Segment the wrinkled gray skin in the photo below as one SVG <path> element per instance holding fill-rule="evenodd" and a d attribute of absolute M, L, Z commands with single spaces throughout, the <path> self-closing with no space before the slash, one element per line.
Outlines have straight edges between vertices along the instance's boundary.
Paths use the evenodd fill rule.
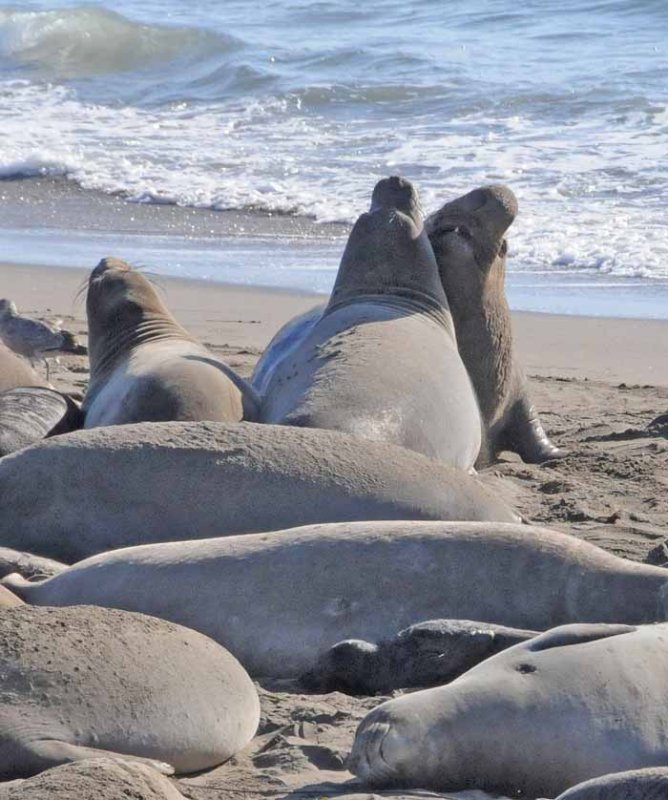
<path fill-rule="evenodd" d="M 283 426 L 203 422 L 197 423 L 146 423 L 84 430 L 53 438 L 0 460 L 0 544 L 69 563 L 99 552 L 130 545 L 274 530 L 312 523 L 372 519 L 446 519 L 518 521 L 518 516 L 473 476 L 390 444 L 358 441 L 339 432 Z"/>
<path fill-rule="evenodd" d="M 31 584 L 16 576 L 7 576 L 1 583 L 31 604 L 58 606 L 83 603 L 134 610 L 183 624 L 225 644 L 252 675 L 294 679 L 310 669 L 320 655 L 341 640 L 354 638 L 373 642 L 393 637 L 398 629 L 429 619 L 474 619 L 537 631 L 572 621 L 648 622 L 666 619 L 667 571 L 622 559 L 575 538 L 543 528 L 500 523 L 381 521 L 309 526 L 263 534 L 155 544 L 112 551 L 81 562 L 49 580 Z"/>
<path fill-rule="evenodd" d="M 668 679 L 668 623 L 635 627 L 627 625 L 577 624 L 556 628 L 487 659 L 446 686 L 421 691 L 386 702 L 369 713 L 358 727 L 348 767 L 365 783 L 384 788 L 399 786 L 445 791 L 476 789 L 513 796 L 553 797 L 580 782 L 615 771 L 661 766 L 668 762 L 668 718 L 665 692 Z"/>
<path fill-rule="evenodd" d="M 259 722 L 259 702 L 254 685 L 239 663 L 225 649 L 195 631 L 142 615 L 85 606 L 63 609 L 22 606 L 4 609 L 0 617 L 0 673 L 3 679 L 0 695 L 0 779 L 24 778 L 65 763 L 103 756 L 146 762 L 163 773 L 198 771 L 224 762 L 249 742 Z"/>
<path fill-rule="evenodd" d="M 254 390 L 227 365 L 183 329 L 170 313 L 147 278 L 120 259 L 104 258 L 90 274 L 87 296 L 87 311 L 89 335 L 90 381 L 82 406 L 86 428 L 146 421 L 210 420 L 231 422 L 256 419 L 258 399 Z"/>
<path fill-rule="evenodd" d="M 141 762 L 102 757 L 74 762 L 53 768 L 31 778 L 15 780 L 0 784 L 0 800 L 122 800 L 186 800 L 174 784 L 157 770 Z"/>
<path fill-rule="evenodd" d="M 307 691 L 325 692 L 340 691 L 352 694 L 368 695 L 388 693 L 396 689 L 442 685 L 451 681 L 481 661 L 509 647 L 538 635 L 537 631 L 528 631 L 481 622 L 442 619 L 418 623 L 399 632 L 394 638 L 374 644 L 358 640 L 349 640 L 337 643 L 319 658 L 315 666 L 301 677 L 300 682 Z"/>
<path fill-rule="evenodd" d="M 13 353 L 3 344 L 0 341 L 0 391 L 4 391 L 21 386 L 44 386 L 45 383 L 28 364 Z"/>
<path fill-rule="evenodd" d="M 556 800 L 666 800 L 668 796 L 668 767 L 652 768 L 615 773 L 591 780 L 573 787 L 559 796 Z"/>
<path fill-rule="evenodd" d="M 515 451 L 528 463 L 537 463 L 564 455 L 548 438 L 529 396 L 527 380 L 514 352 L 511 317 L 504 289 L 507 246 L 505 234 L 517 214 L 517 200 L 510 189 L 499 184 L 477 189 L 445 205 L 426 219 L 425 227 L 434 251 L 456 329 L 459 351 L 474 385 L 483 421 L 484 439 L 477 467 L 482 467 L 492 462 L 501 450 Z"/>
<path fill-rule="evenodd" d="M 0 547 L 0 578 L 17 571 L 21 576 L 29 580 L 42 580 L 53 576 L 66 569 L 66 565 L 57 561 L 4 547 Z"/>
<path fill-rule="evenodd" d="M 350 234 L 330 300 L 321 316 L 310 327 L 308 315 L 295 321 L 282 331 L 281 357 L 274 360 L 272 369 L 265 371 L 266 360 L 257 373 L 257 386 L 264 388 L 259 421 L 344 431 L 356 437 L 397 444 L 462 469 L 470 471 L 478 455 L 481 439 L 481 422 L 471 383 L 457 349 L 453 325 L 431 246 L 423 229 L 416 191 L 409 182 L 396 177 L 380 181 L 374 189 L 370 210 L 359 218 Z"/>
<path fill-rule="evenodd" d="M 21 387 L 0 393 L 0 457 L 19 450 L 45 438 L 81 428 L 83 424 L 83 415 L 78 406 L 72 399 L 65 395 L 45 387 Z"/>

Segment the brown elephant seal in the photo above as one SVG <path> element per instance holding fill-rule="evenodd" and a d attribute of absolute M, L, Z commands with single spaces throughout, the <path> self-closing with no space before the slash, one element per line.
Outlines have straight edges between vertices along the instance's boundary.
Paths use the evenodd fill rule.
<path fill-rule="evenodd" d="M 0 784 L 0 800 L 85 800 L 186 800 L 172 781 L 150 766 L 137 761 L 124 761 L 113 758 L 100 757 L 66 764 L 53 768 L 27 779 L 20 779 Z"/>
<path fill-rule="evenodd" d="M 539 632 L 522 630 L 494 624 L 464 620 L 439 619 L 418 623 L 401 631 L 391 639 L 373 643 L 360 640 L 347 640 L 337 643 L 320 657 L 314 667 L 300 677 L 300 683 L 307 691 L 325 693 L 336 691 L 364 695 L 385 694 L 397 689 L 441 685 L 451 681 L 481 661 L 513 645 L 537 636 Z"/>
<path fill-rule="evenodd" d="M 529 630 L 544 630 L 559 624 L 577 621 L 651 622 L 666 619 L 668 575 L 664 569 L 627 561 L 568 535 L 526 525 L 495 523 L 358 522 L 311 526 L 263 534 L 157 544 L 112 551 L 87 559 L 42 583 L 31 583 L 10 575 L 1 582 L 29 603 L 54 606 L 90 604 L 134 610 L 171 620 L 199 631 L 226 645 L 252 675 L 295 678 L 311 668 L 321 654 L 345 638 L 375 641 L 390 638 L 397 630 L 427 619 L 473 619 Z"/>
<path fill-rule="evenodd" d="M 357 437 L 396 444 L 465 470 L 472 469 L 481 445 L 481 420 L 470 379 L 458 352 L 453 323 L 432 249 L 423 228 L 417 195 L 410 182 L 393 176 L 378 183 L 373 192 L 370 210 L 359 217 L 349 237 L 330 299 L 323 313 L 296 343 L 278 356 L 266 381 L 260 412 L 261 422 L 339 430 Z"/>
<path fill-rule="evenodd" d="M 668 767 L 651 768 L 614 773 L 590 780 L 573 787 L 559 796 L 556 800 L 666 800 L 668 796 Z"/>
<path fill-rule="evenodd" d="M 196 632 L 164 621 L 122 611 L 89 607 L 60 609 L 23 606 L 5 610 L 0 616 L 0 672 L 3 677 L 0 699 L 0 779 L 23 778 L 64 763 L 100 756 L 145 760 L 166 772 L 189 773 L 214 766 L 228 759 L 250 741 L 259 722 L 259 702 L 255 688 L 240 664 L 224 648 Z"/>
<path fill-rule="evenodd" d="M 92 272 L 88 283 L 87 308 L 89 335 L 90 383 L 82 405 L 85 416 L 85 427 L 93 427 L 145 421 L 194 420 L 236 421 L 256 418 L 257 398 L 252 387 L 221 360 L 190 336 L 172 316 L 149 281 L 123 261 L 105 257 Z"/>
<path fill-rule="evenodd" d="M 44 386 L 45 383 L 28 364 L 13 353 L 0 341 L 0 391 L 3 392 L 21 386 Z"/>
<path fill-rule="evenodd" d="M 357 730 L 348 766 L 363 781 L 378 787 L 407 786 L 447 792 L 472 788 L 514 796 L 553 797 L 579 782 L 614 771 L 664 765 L 668 758 L 668 720 L 665 689 L 668 678 L 668 624 L 642 626 L 581 624 L 559 627 L 486 660 L 446 686 L 429 689 L 386 702 L 369 713 Z"/>
<path fill-rule="evenodd" d="M 455 326 L 459 351 L 474 385 L 483 421 L 484 439 L 478 466 L 487 465 L 502 450 L 516 451 L 526 462 L 537 463 L 564 455 L 550 441 L 530 400 L 527 381 L 514 352 L 511 318 L 504 288 L 507 246 L 505 234 L 517 214 L 517 201 L 511 190 L 504 186 L 492 185 L 475 190 L 445 205 L 427 218 L 425 225 L 439 268 L 441 280 L 447 296 Z"/>
<path fill-rule="evenodd" d="M 83 424 L 83 415 L 77 403 L 69 396 L 45 387 L 20 387 L 0 393 L 0 457 L 28 446 L 47 437 L 79 429 Z"/>
<path fill-rule="evenodd" d="M 378 442 L 361 442 L 338 432 L 280 426 L 199 422 L 195 423 L 147 423 L 79 431 L 45 441 L 0 460 L 0 545 L 70 562 L 103 551 L 129 545 L 273 530 L 320 522 L 374 519 L 457 519 L 519 521 L 519 517 L 475 477 L 400 447 Z"/>

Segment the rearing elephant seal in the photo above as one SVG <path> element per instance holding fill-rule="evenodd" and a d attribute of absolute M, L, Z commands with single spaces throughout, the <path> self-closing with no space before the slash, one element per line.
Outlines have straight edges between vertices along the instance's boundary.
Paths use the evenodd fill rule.
<path fill-rule="evenodd" d="M 275 364 L 266 383 L 260 414 L 260 421 L 344 431 L 356 437 L 398 444 L 464 470 L 472 469 L 481 444 L 481 420 L 471 383 L 458 352 L 453 323 L 431 246 L 423 229 L 417 194 L 409 181 L 394 177 L 380 181 L 373 192 L 370 210 L 358 219 L 349 237 L 329 303 L 321 317 L 305 332 L 298 327 L 296 345 L 285 350 L 281 361 Z"/>
<path fill-rule="evenodd" d="M 455 791 L 473 788 L 515 796 L 552 797 L 580 782 L 609 772 L 666 765 L 668 758 L 668 719 L 665 688 L 668 681 L 668 624 L 637 626 L 613 624 L 576 624 L 556 628 L 490 658 L 446 686 L 430 689 L 386 702 L 367 715 L 357 730 L 350 760 L 350 769 L 364 781 L 378 787 L 406 786 L 443 791 Z"/>
<path fill-rule="evenodd" d="M 494 185 L 477 189 L 445 205 L 426 219 L 425 226 L 439 266 L 440 274 L 455 325 L 459 350 L 475 388 L 483 422 L 484 440 L 477 466 L 486 466 L 503 449 L 515 451 L 527 462 L 536 463 L 564 455 L 550 441 L 530 400 L 526 378 L 514 354 L 510 312 L 504 290 L 507 244 L 505 234 L 517 214 L 517 200 L 506 186 Z"/>
<path fill-rule="evenodd" d="M 256 418 L 257 400 L 254 390 L 224 363 L 191 337 L 171 315 L 148 280 L 121 260 L 105 257 L 92 272 L 88 284 L 87 309 L 89 332 L 90 384 L 82 406 L 87 428 L 143 421 L 178 421 L 193 420 L 236 421 Z"/>

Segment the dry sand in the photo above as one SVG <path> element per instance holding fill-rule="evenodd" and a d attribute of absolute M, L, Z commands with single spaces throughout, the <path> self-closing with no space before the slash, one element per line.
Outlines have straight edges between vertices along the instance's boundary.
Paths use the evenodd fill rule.
<path fill-rule="evenodd" d="M 530 520 L 575 534 L 624 557 L 668 565 L 668 552 L 664 547 L 668 525 L 668 418 L 668 404 L 668 322 L 555 316 L 523 313 L 514 315 L 517 346 L 530 379 L 532 395 L 552 440 L 569 452 L 568 458 L 538 466 L 526 465 L 512 454 L 505 454 L 501 461 L 483 473 L 484 478 L 507 497 Z M 328 796 L 366 791 L 351 781 L 344 763 L 357 723 L 381 698 L 351 698 L 338 694 L 315 697 L 291 693 L 288 686 L 265 684 L 262 690 L 263 718 L 259 735 L 245 751 L 229 763 L 205 775 L 179 780 L 181 793 L 194 800 L 240 797 Z M 315 295 L 155 277 L 176 317 L 244 376 L 249 374 L 262 349 L 284 321 L 324 299 Z M 85 338 L 85 305 L 73 299 L 88 274 L 80 270 L 0 265 L 1 294 L 15 300 L 22 312 L 49 320 L 63 318 L 64 326 Z M 87 358 L 66 355 L 51 373 L 56 388 L 82 393 L 87 381 Z M 466 793 L 466 798 L 484 797 L 479 793 Z M 412 797 L 430 796 L 425 792 L 413 792 Z"/>

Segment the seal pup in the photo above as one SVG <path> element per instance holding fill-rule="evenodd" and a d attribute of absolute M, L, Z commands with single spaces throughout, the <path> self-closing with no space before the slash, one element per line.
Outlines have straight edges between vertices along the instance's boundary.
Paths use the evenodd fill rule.
<path fill-rule="evenodd" d="M 363 695 L 386 694 L 401 688 L 424 687 L 448 683 L 481 661 L 513 645 L 537 636 L 538 632 L 474 621 L 441 619 L 417 623 L 401 631 L 393 638 L 375 643 L 358 640 L 347 640 L 337 643 L 320 657 L 314 667 L 300 677 L 299 682 L 309 692 L 329 693 L 335 691 Z"/>
<path fill-rule="evenodd" d="M 596 778 L 574 786 L 559 796 L 556 800 L 666 800 L 668 796 L 668 767 L 656 767 L 615 773 Z"/>
<path fill-rule="evenodd" d="M 561 626 L 513 647 L 477 665 L 449 685 L 414 693 L 382 704 L 365 717 L 357 730 L 348 767 L 364 782 L 378 787 L 403 786 L 445 791 L 473 788 L 515 796 L 554 797 L 576 783 L 614 771 L 664 765 L 668 758 L 668 720 L 665 689 L 668 678 L 668 623 L 644 626 L 585 624 Z"/>
<path fill-rule="evenodd" d="M 123 761 L 116 759 L 101 757 L 66 764 L 53 768 L 27 779 L 19 779 L 0 784 L 0 800 L 105 800 L 119 800 L 123 798 L 134 800 L 186 800 L 173 783 L 152 767 L 137 761 Z"/>
<path fill-rule="evenodd" d="M 529 630 L 544 630 L 558 624 L 577 621 L 651 622 L 666 619 L 668 575 L 664 569 L 627 561 L 570 536 L 542 528 L 505 523 L 453 523 L 402 521 L 345 523 L 310 526 L 272 533 L 140 546 L 104 553 L 79 563 L 43 583 L 29 583 L 18 576 L 7 576 L 1 583 L 29 603 L 53 606 L 90 604 L 134 610 L 175 621 L 225 644 L 252 675 L 295 678 L 309 669 L 323 652 L 344 639 L 382 640 L 393 636 L 396 630 L 429 619 L 474 619 Z"/>
<path fill-rule="evenodd" d="M 14 389 L 0 393 L 0 457 L 28 446 L 47 437 L 79 429 L 83 424 L 83 415 L 77 403 L 67 395 L 45 387 L 19 387 Z"/>
<path fill-rule="evenodd" d="M 417 193 L 408 181 L 394 176 L 380 181 L 374 188 L 369 212 L 362 214 L 351 231 L 327 308 L 303 337 L 298 326 L 294 337 L 300 339 L 274 367 L 267 381 L 260 408 L 260 421 L 344 431 L 356 437 L 397 444 L 467 471 L 473 467 L 481 444 L 481 420 L 471 383 L 457 349 L 454 327 L 432 249 L 423 229 Z"/>
<path fill-rule="evenodd" d="M 236 659 L 222 647 L 199 633 L 158 619 L 109 609 L 86 607 L 59 609 L 22 606 L 5 610 L 0 616 L 0 671 L 4 677 L 0 697 L 0 779 L 27 777 L 50 767 L 87 758 L 113 755 L 122 759 L 140 758 L 164 772 L 188 773 L 212 767 L 228 759 L 249 742 L 259 723 L 259 701 L 254 685 Z"/>
<path fill-rule="evenodd" d="M 13 389 L 20 386 L 44 386 L 44 382 L 26 362 L 19 358 L 0 342 L 0 391 L 5 391 Z"/>
<path fill-rule="evenodd" d="M 147 423 L 79 431 L 45 441 L 0 460 L 0 544 L 69 562 L 121 546 L 273 530 L 311 523 L 372 519 L 457 519 L 519 521 L 519 517 L 476 478 L 397 446 L 376 442 L 361 442 L 338 432 L 280 426 L 199 422 L 195 423 Z"/>
<path fill-rule="evenodd" d="M 514 352 L 511 317 L 504 289 L 507 250 L 506 232 L 517 214 L 517 201 L 511 190 L 503 185 L 492 185 L 477 189 L 445 205 L 426 219 L 425 225 L 438 265 L 442 282 L 454 321 L 459 351 L 473 383 L 483 420 L 484 440 L 477 466 L 484 466 L 494 460 L 498 452 L 505 449 L 515 451 L 527 462 L 536 463 L 565 455 L 548 438 L 529 396 L 527 380 Z"/>
<path fill-rule="evenodd" d="M 192 420 L 236 421 L 256 418 L 257 398 L 252 387 L 205 347 L 190 336 L 172 316 L 149 281 L 125 262 L 114 258 L 104 258 L 90 274 L 87 296 L 87 312 L 89 332 L 90 383 L 82 404 L 86 428 L 143 421 Z"/>

